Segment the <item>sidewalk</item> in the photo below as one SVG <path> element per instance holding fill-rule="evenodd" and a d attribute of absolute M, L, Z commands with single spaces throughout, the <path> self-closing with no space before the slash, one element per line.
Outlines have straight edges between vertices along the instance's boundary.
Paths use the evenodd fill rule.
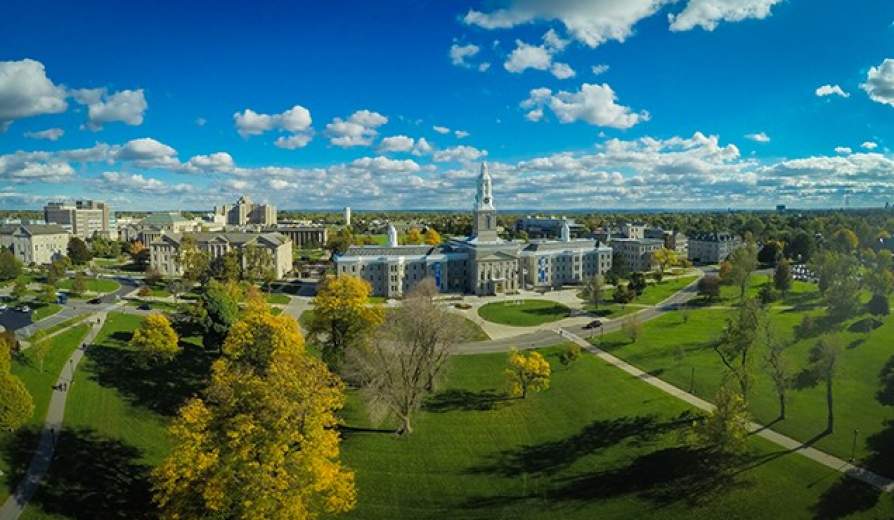
<path fill-rule="evenodd" d="M 774 431 L 753 421 L 748 427 L 751 432 L 794 453 L 800 454 L 822 465 L 868 484 L 884 492 L 894 492 L 894 481 L 829 454 L 806 445 L 801 442 Z M 714 405 L 658 378 L 602 350 L 575 334 L 560 328 L 555 331 L 562 337 L 574 342 L 611 366 L 615 366 L 625 372 L 695 407 L 705 411 L 713 411 Z"/>
<path fill-rule="evenodd" d="M 27 506 L 28 502 L 41 483 L 49 468 L 52 461 L 55 448 L 55 442 L 58 438 L 63 425 L 66 401 L 76 369 L 84 354 L 83 348 L 78 348 L 72 353 L 56 381 L 56 388 L 52 394 L 39 443 L 25 476 L 14 492 L 0 508 L 0 520 L 17 520 Z M 95 322 L 82 343 L 88 345 L 93 341 L 105 322 L 107 311 L 102 311 L 99 315 L 99 324 Z M 69 384 L 66 391 L 58 390 L 63 382 Z"/>

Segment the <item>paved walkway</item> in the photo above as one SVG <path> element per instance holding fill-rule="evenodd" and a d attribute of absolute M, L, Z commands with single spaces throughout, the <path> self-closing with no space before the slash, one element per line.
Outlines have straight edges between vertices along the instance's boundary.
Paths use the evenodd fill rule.
<path fill-rule="evenodd" d="M 22 513 L 47 472 L 52 461 L 55 448 L 55 442 L 62 428 L 66 401 L 76 368 L 84 354 L 83 348 L 78 348 L 72 354 L 65 364 L 56 382 L 56 388 L 52 394 L 38 447 L 25 476 L 15 491 L 0 508 L 0 520 L 17 520 Z M 95 338 L 104 323 L 107 312 L 101 312 L 98 318 L 91 318 L 94 324 L 82 342 L 89 345 Z M 66 392 L 59 389 L 64 382 L 68 384 Z"/>
<path fill-rule="evenodd" d="M 854 465 L 837 457 L 811 447 L 803 443 L 772 430 L 761 424 L 753 422 L 748 425 L 751 432 L 794 453 L 800 454 L 824 466 L 862 481 L 884 492 L 894 492 L 894 481 L 866 469 Z M 713 411 L 714 405 L 650 374 L 593 345 L 579 336 L 559 327 L 556 332 L 560 337 L 574 342 L 603 361 L 693 406 L 705 411 Z"/>

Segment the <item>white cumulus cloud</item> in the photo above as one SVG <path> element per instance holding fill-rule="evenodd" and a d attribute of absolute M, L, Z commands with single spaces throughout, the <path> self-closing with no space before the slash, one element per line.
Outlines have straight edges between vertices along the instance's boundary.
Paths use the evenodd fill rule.
<path fill-rule="evenodd" d="M 487 150 L 480 150 L 472 146 L 460 145 L 441 150 L 435 151 L 433 158 L 434 162 L 472 161 L 478 160 L 478 159 L 487 155 Z"/>
<path fill-rule="evenodd" d="M 378 134 L 376 129 L 388 122 L 388 118 L 381 114 L 364 109 L 354 112 L 346 121 L 336 116 L 326 127 L 326 132 L 331 144 L 341 147 L 369 146 Z"/>
<path fill-rule="evenodd" d="M 53 83 L 47 76 L 44 66 L 41 62 L 30 59 L 25 59 L 18 61 L 0 61 L 0 132 L 4 132 L 14 120 L 44 114 L 51 114 L 64 112 L 67 108 L 66 98 L 67 94 L 64 87 Z"/>
<path fill-rule="evenodd" d="M 440 134 L 446 134 L 450 133 L 450 129 L 447 127 L 436 125 L 432 127 L 434 131 Z"/>
<path fill-rule="evenodd" d="M 877 148 L 878 144 L 874 142 L 870 141 L 866 141 L 861 144 L 862 149 L 863 148 L 869 150 L 873 150 Z"/>
<path fill-rule="evenodd" d="M 868 70 L 866 83 L 859 85 L 868 95 L 873 101 L 887 105 L 894 106 L 894 59 L 887 58 L 879 65 Z"/>
<path fill-rule="evenodd" d="M 412 150 L 415 143 L 414 139 L 405 135 L 397 135 L 383 138 L 380 143 L 378 149 L 381 152 L 408 152 Z"/>
<path fill-rule="evenodd" d="M 782 0 L 689 0 L 684 10 L 675 15 L 668 15 L 671 31 L 686 31 L 701 26 L 704 30 L 713 31 L 721 21 L 736 22 L 748 19 L 764 19 L 771 15 L 771 8 Z"/>
<path fill-rule="evenodd" d="M 110 94 L 106 88 L 94 88 L 92 89 L 80 89 L 72 91 L 72 95 L 77 103 L 88 106 L 88 120 L 85 126 L 94 131 L 102 130 L 103 124 L 113 122 L 122 122 L 128 125 L 135 126 L 141 125 L 148 106 L 143 89 L 131 90 L 123 90 Z"/>
<path fill-rule="evenodd" d="M 770 137 L 764 132 L 746 134 L 745 137 L 750 140 L 761 143 L 765 143 L 770 142 Z"/>
<path fill-rule="evenodd" d="M 304 147 L 312 140 L 313 134 L 311 113 L 308 109 L 300 105 L 294 105 L 293 107 L 279 114 L 265 114 L 256 112 L 250 109 L 246 109 L 233 115 L 235 125 L 238 133 L 243 137 L 262 134 L 272 130 L 277 130 L 291 134 L 278 137 L 274 144 L 280 148 L 293 149 Z"/>
<path fill-rule="evenodd" d="M 647 111 L 635 112 L 629 107 L 618 104 L 616 94 L 608 84 L 604 83 L 600 85 L 583 83 L 579 91 L 573 92 L 561 91 L 554 93 L 548 88 L 532 89 L 528 98 L 521 103 L 522 108 L 531 111 L 548 107 L 562 123 L 569 123 L 580 120 L 598 126 L 624 129 L 629 128 L 649 119 L 650 115 Z M 537 120 L 540 116 L 532 115 L 528 112 L 528 119 Z"/>
<path fill-rule="evenodd" d="M 846 155 L 848 155 L 852 153 L 852 148 L 843 146 L 839 146 L 834 148 L 834 151 L 839 154 Z"/>
<path fill-rule="evenodd" d="M 449 56 L 453 65 L 464 67 L 470 67 L 470 65 L 465 59 L 473 57 L 481 50 L 478 46 L 473 44 L 461 45 L 455 43 L 450 47 Z"/>
<path fill-rule="evenodd" d="M 595 65 L 591 67 L 592 74 L 597 76 L 606 73 L 610 68 L 610 66 L 606 64 L 598 64 L 600 65 Z"/>

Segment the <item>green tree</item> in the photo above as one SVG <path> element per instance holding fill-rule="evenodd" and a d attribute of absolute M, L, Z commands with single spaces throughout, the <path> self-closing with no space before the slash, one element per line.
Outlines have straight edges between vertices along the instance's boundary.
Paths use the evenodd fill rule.
<path fill-rule="evenodd" d="M 47 282 L 51 284 L 55 284 L 65 276 L 67 271 L 71 265 L 70 259 L 66 256 L 60 256 L 60 257 L 53 259 L 47 269 Z"/>
<path fill-rule="evenodd" d="M 757 268 L 757 252 L 756 245 L 752 242 L 748 242 L 743 246 L 738 248 L 731 253 L 729 259 L 731 268 L 730 273 L 730 280 L 733 285 L 739 288 L 740 292 L 739 298 L 744 300 L 752 272 Z"/>
<path fill-rule="evenodd" d="M 309 339 L 320 349 L 324 361 L 333 371 L 341 366 L 348 349 L 365 347 L 375 329 L 383 322 L 384 313 L 381 307 L 368 305 L 370 286 L 366 281 L 358 277 L 346 275 L 335 277 L 328 277 L 323 280 L 313 301 L 314 307 L 312 317 L 309 321 L 307 329 Z"/>
<path fill-rule="evenodd" d="M 784 250 L 784 246 L 783 242 L 775 240 L 771 240 L 766 242 L 760 250 L 757 258 L 760 263 L 774 265 L 783 258 Z"/>
<path fill-rule="evenodd" d="M 630 339 L 631 343 L 635 343 L 642 334 L 643 330 L 643 326 L 635 313 L 622 322 L 622 332 Z"/>
<path fill-rule="evenodd" d="M 752 378 L 752 371 L 751 367 L 754 350 L 757 344 L 759 330 L 765 321 L 764 311 L 755 299 L 746 299 L 733 315 L 727 319 L 726 325 L 720 340 L 714 343 L 713 348 L 730 374 L 738 383 L 741 396 L 746 400 L 748 399 Z"/>
<path fill-rule="evenodd" d="M 27 294 L 27 280 L 21 276 L 16 278 L 11 294 L 12 298 L 17 301 L 24 299 Z"/>
<path fill-rule="evenodd" d="M 644 274 L 640 272 L 631 273 L 630 278 L 629 288 L 633 289 L 637 296 L 641 295 L 645 290 L 647 286 L 647 282 Z"/>
<path fill-rule="evenodd" d="M 663 247 L 653 253 L 652 257 L 658 268 L 655 272 L 655 277 L 658 282 L 662 281 L 665 271 L 669 268 L 677 264 L 679 260 L 676 251 Z"/>
<path fill-rule="evenodd" d="M 603 297 L 603 287 L 605 283 L 604 277 L 600 274 L 595 274 L 586 281 L 582 293 L 583 298 L 596 309 L 598 309 Z"/>
<path fill-rule="evenodd" d="M 240 311 L 239 302 L 242 296 L 241 291 L 238 284 L 232 281 L 224 283 L 212 279 L 206 286 L 201 296 L 201 306 L 204 311 L 200 324 L 203 330 L 203 343 L 206 349 L 219 351 L 222 347 L 225 339 L 233 323 L 237 321 Z"/>
<path fill-rule="evenodd" d="M 82 272 L 76 272 L 72 285 L 72 292 L 77 295 L 83 295 L 86 291 L 86 278 Z"/>
<path fill-rule="evenodd" d="M 748 426 L 750 422 L 746 401 L 742 396 L 727 385 L 723 385 L 714 397 L 715 408 L 700 421 L 695 422 L 692 433 L 697 444 L 724 454 L 735 454 L 740 452 L 745 448 L 748 436 Z"/>
<path fill-rule="evenodd" d="M 4 247 L 0 247 L 0 281 L 13 280 L 22 274 L 22 264 L 14 255 L 10 250 Z"/>
<path fill-rule="evenodd" d="M 790 377 L 790 369 L 785 355 L 786 345 L 777 335 L 771 320 L 765 320 L 763 330 L 764 336 L 764 340 L 767 350 L 765 358 L 765 369 L 772 382 L 777 395 L 779 406 L 779 419 L 785 419 L 786 415 L 786 398 Z"/>
<path fill-rule="evenodd" d="M 141 364 L 145 367 L 170 362 L 180 352 L 179 339 L 166 316 L 160 313 L 152 313 L 145 318 L 134 332 L 130 341 L 130 346 L 138 352 Z"/>
<path fill-rule="evenodd" d="M 254 283 L 259 283 L 269 279 L 274 276 L 274 268 L 272 255 L 266 249 L 250 244 L 243 248 L 243 278 Z"/>
<path fill-rule="evenodd" d="M 311 519 L 331 516 L 351 510 L 357 501 L 353 473 L 339 461 L 340 434 L 337 427 L 340 421 L 336 413 L 344 404 L 344 384 L 317 359 L 307 353 L 297 323 L 289 316 L 273 316 L 261 298 L 252 298 L 243 318 L 232 326 L 224 346 L 224 355 L 213 364 L 210 383 L 201 398 L 193 398 L 183 407 L 169 429 L 173 442 L 170 454 L 152 473 L 154 498 L 164 520 L 210 518 L 245 520 L 261 518 L 273 520 Z"/>
<path fill-rule="evenodd" d="M 841 253 L 850 253 L 856 250 L 859 244 L 859 240 L 856 234 L 852 230 L 842 227 L 835 231 L 830 238 L 830 246 L 835 250 Z"/>
<path fill-rule="evenodd" d="M 93 258 L 87 246 L 83 240 L 78 237 L 74 236 L 70 238 L 67 249 L 68 256 L 73 264 L 78 265 L 82 265 L 88 262 Z"/>
<path fill-rule="evenodd" d="M 701 278 L 700 278 L 697 284 L 697 293 L 706 300 L 710 302 L 719 297 L 720 293 L 720 278 L 715 275 L 707 275 Z"/>
<path fill-rule="evenodd" d="M 206 281 L 209 275 L 210 269 L 210 258 L 207 252 L 200 250 L 196 238 L 190 235 L 185 235 L 181 241 L 178 260 L 183 273 L 182 278 L 187 282 L 191 284 Z"/>
<path fill-rule="evenodd" d="M 841 350 L 837 343 L 825 338 L 821 338 L 810 350 L 808 360 L 809 364 L 808 369 L 813 377 L 813 381 L 817 382 L 821 381 L 825 383 L 826 390 L 827 412 L 827 424 L 826 431 L 830 433 L 834 431 L 833 381 L 836 374 L 839 355 Z"/>
<path fill-rule="evenodd" d="M 231 250 L 226 253 L 213 259 L 210 264 L 210 276 L 222 282 L 234 282 L 240 279 L 241 275 L 241 264 L 238 252 L 234 250 Z"/>
<path fill-rule="evenodd" d="M 792 285 L 792 271 L 790 261 L 783 259 L 776 264 L 773 277 L 774 287 L 782 294 L 783 298 L 786 296 Z"/>
<path fill-rule="evenodd" d="M 57 299 L 57 295 L 56 297 L 57 290 L 55 286 L 51 284 L 44 284 L 43 289 L 41 295 L 41 301 L 46 304 L 55 303 Z"/>

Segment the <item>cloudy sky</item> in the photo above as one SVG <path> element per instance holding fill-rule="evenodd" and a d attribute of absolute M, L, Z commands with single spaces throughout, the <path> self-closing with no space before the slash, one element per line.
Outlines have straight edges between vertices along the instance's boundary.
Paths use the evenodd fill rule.
<path fill-rule="evenodd" d="M 288 208 L 467 208 L 479 162 L 487 160 L 494 174 L 496 203 L 503 208 L 758 208 L 783 203 L 800 207 L 839 207 L 847 196 L 852 206 L 878 205 L 894 198 L 894 2 L 887 0 L 570 0 L 261 2 L 229 6 L 224 2 L 163 2 L 153 6 L 114 2 L 56 2 L 12 0 L 5 2 L 0 23 L 0 208 L 38 208 L 48 199 L 83 197 L 106 199 L 121 209 L 203 209 L 244 194 Z"/>

